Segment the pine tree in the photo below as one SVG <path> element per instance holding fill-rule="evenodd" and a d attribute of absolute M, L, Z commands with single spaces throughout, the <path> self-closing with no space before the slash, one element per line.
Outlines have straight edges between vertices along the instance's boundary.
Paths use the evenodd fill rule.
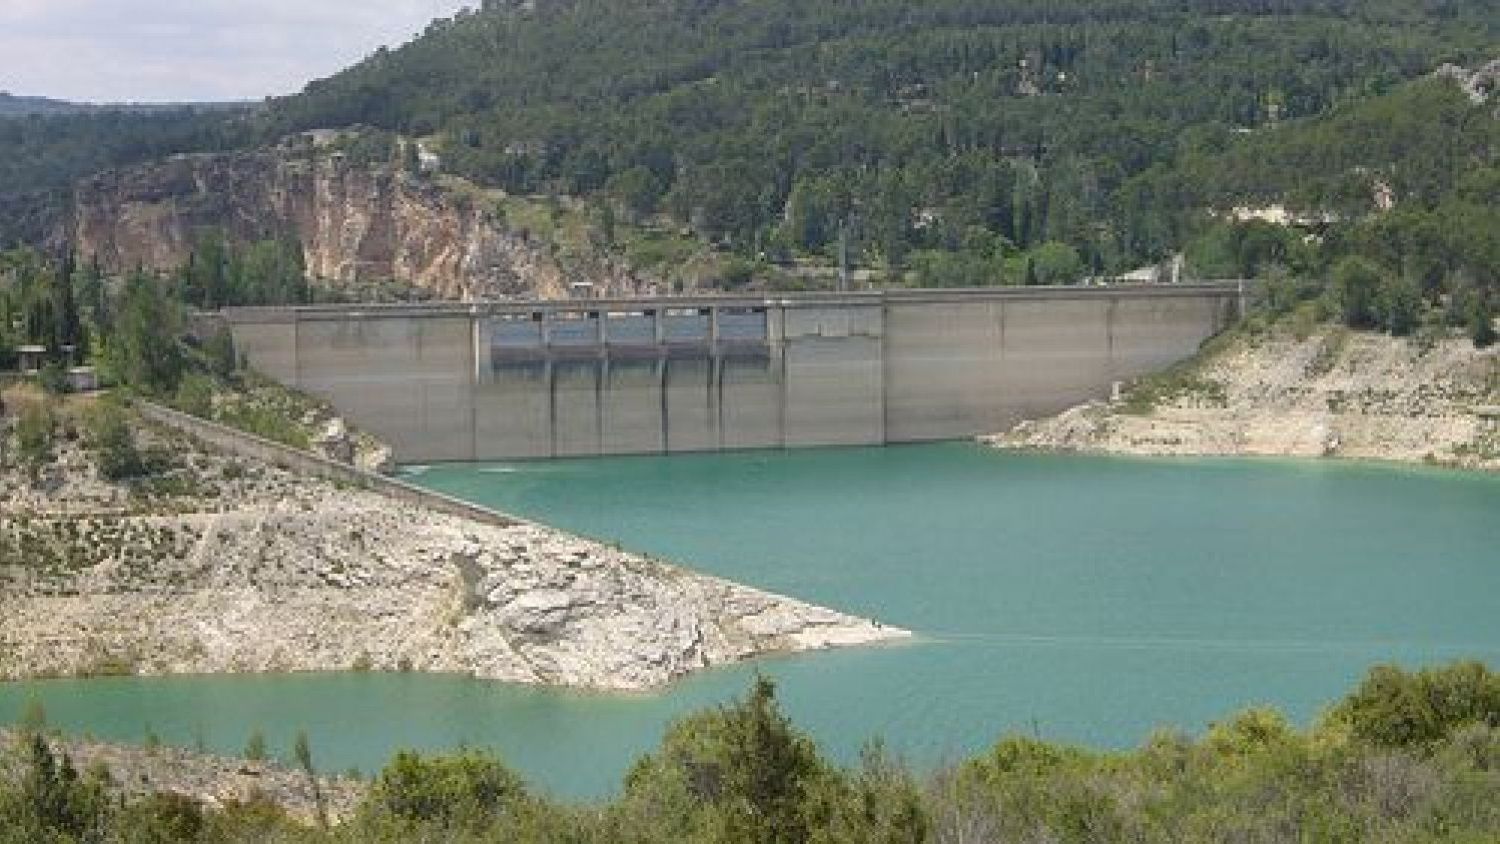
<path fill-rule="evenodd" d="M 53 326 L 51 336 L 52 353 L 60 361 L 71 346 L 74 355 L 81 357 L 83 353 L 83 333 L 74 291 L 75 261 L 70 249 L 63 260 L 56 276 L 53 280 L 52 297 Z"/>

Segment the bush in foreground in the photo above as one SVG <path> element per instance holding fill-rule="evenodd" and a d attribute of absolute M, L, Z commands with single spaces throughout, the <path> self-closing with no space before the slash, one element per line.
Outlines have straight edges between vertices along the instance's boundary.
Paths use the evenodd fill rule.
<path fill-rule="evenodd" d="M 1486 842 L 1500 840 L 1500 675 L 1472 662 L 1415 672 L 1379 667 L 1312 729 L 1299 730 L 1273 709 L 1251 709 L 1211 727 L 1201 739 L 1164 731 L 1131 752 L 1101 752 L 1013 736 L 958 766 L 920 777 L 873 745 L 851 770 L 833 765 L 777 708 L 773 685 L 761 679 L 743 701 L 688 717 L 671 727 L 659 748 L 633 766 L 620 797 L 603 805 L 570 806 L 535 796 L 497 758 L 470 750 L 442 758 L 400 753 L 373 784 L 354 820 L 330 830 L 299 827 L 263 803 L 208 810 L 165 795 L 118 805 L 102 798 L 102 780 L 76 775 L 66 757 L 58 761 L 33 734 L 9 767 L 22 773 L 0 785 L 0 841 L 291 842 L 719 842 L 723 844 L 965 842 Z"/>

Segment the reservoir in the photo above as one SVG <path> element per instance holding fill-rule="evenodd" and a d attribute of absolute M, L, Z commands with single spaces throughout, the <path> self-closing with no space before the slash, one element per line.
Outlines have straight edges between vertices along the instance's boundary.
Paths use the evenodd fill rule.
<path fill-rule="evenodd" d="M 1196 731 L 1246 705 L 1274 704 L 1305 725 L 1378 662 L 1415 666 L 1460 658 L 1500 663 L 1500 477 L 1424 469 L 1310 461 L 1156 460 L 1006 454 L 964 443 L 914 446 L 409 467 L 409 478 L 425 486 L 725 577 L 911 629 L 917 638 L 899 645 L 772 658 L 702 674 L 653 694 L 624 696 L 519 688 L 456 677 L 365 674 L 55 681 L 0 686 L 0 722 L 14 721 L 33 696 L 41 700 L 53 725 L 114 740 L 141 741 L 150 732 L 168 743 L 237 752 L 256 729 L 285 756 L 297 729 L 306 729 L 322 769 L 376 771 L 398 748 L 492 747 L 531 780 L 556 794 L 579 798 L 610 794 L 633 759 L 654 747 L 671 718 L 742 695 L 757 670 L 777 680 L 785 708 L 831 755 L 848 762 L 873 737 L 922 768 L 957 760 L 1013 731 L 1104 748 L 1136 745 L 1158 726 Z"/>

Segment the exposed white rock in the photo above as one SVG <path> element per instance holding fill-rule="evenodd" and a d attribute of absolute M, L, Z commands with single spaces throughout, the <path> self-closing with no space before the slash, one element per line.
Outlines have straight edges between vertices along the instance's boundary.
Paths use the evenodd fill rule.
<path fill-rule="evenodd" d="M 374 669 L 470 673 L 485 679 L 634 690 L 662 684 L 698 669 L 767 653 L 852 645 L 907 636 L 899 630 L 682 569 L 531 523 L 499 528 L 273 469 L 232 460 L 176 442 L 199 487 L 189 496 L 143 502 L 76 469 L 64 472 L 47 490 L 32 490 L 14 473 L 0 475 L 7 513 L 0 530 L 0 679 L 122 671 L 152 674 Z M 46 546 L 46 561 L 27 550 Z"/>
<path fill-rule="evenodd" d="M 1495 59 L 1473 70 L 1452 64 L 1443 64 L 1434 74 L 1439 77 L 1451 79 L 1461 87 L 1473 103 L 1480 105 L 1486 103 L 1495 91 L 1500 88 L 1500 59 Z"/>
<path fill-rule="evenodd" d="M 1249 455 L 1354 458 L 1436 463 L 1474 469 L 1500 469 L 1500 425 L 1483 410 L 1500 403 L 1500 349 L 1476 350 L 1467 339 L 1453 338 L 1430 342 L 1327 328 L 1301 340 L 1287 332 L 1240 338 L 1199 361 L 1193 384 L 1212 386 L 1211 397 L 1194 388 L 1168 395 L 1146 414 L 1126 413 L 1130 395 L 1123 402 L 1083 404 L 1046 420 L 1023 422 L 1007 432 L 981 439 L 995 447 L 1153 455 Z"/>

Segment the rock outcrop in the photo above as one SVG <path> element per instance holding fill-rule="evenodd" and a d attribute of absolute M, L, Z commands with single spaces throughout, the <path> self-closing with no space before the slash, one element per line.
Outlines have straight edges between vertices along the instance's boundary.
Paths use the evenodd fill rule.
<path fill-rule="evenodd" d="M 983 441 L 1000 447 L 1148 455 L 1232 455 L 1336 457 L 1434 463 L 1470 469 L 1500 469 L 1500 350 L 1476 350 L 1467 339 L 1415 340 L 1328 328 L 1301 339 L 1281 329 L 1265 335 L 1229 337 L 1187 366 L 1134 386 L 1120 401 L 1089 403 L 1048 419 L 1027 422 Z"/>
<path fill-rule="evenodd" d="M 175 468 L 129 489 L 94 478 L 90 459 L 77 446 L 65 444 L 39 484 L 28 483 L 19 471 L 1 472 L 0 571 L 0 679 L 121 673 L 141 674 L 369 670 L 446 672 L 525 683 L 633 690 L 656 686 L 702 668 L 771 652 L 807 650 L 901 638 L 906 632 L 669 565 L 538 525 L 494 526 L 223 455 L 163 429 L 147 436 L 149 447 L 174 456 Z"/>
<path fill-rule="evenodd" d="M 357 165 L 336 153 L 282 148 L 268 151 L 180 155 L 164 161 L 106 172 L 80 182 L 75 191 L 74 214 L 70 227 L 77 252 L 97 260 L 107 272 L 125 272 L 139 267 L 166 272 L 185 263 L 200 233 L 218 229 L 237 242 L 289 237 L 301 243 L 309 276 L 340 287 L 395 279 L 448 299 L 565 296 L 574 281 L 588 281 L 599 294 L 631 294 L 648 284 L 620 263 L 604 258 L 585 268 L 563 268 L 545 244 L 524 231 L 512 230 L 496 217 L 484 192 L 451 180 L 413 176 L 390 167 Z"/>
<path fill-rule="evenodd" d="M 1495 59 L 1472 70 L 1453 64 L 1444 64 L 1434 74 L 1439 77 L 1451 79 L 1463 89 L 1473 103 L 1481 105 L 1487 102 L 1500 87 L 1500 59 Z"/>

